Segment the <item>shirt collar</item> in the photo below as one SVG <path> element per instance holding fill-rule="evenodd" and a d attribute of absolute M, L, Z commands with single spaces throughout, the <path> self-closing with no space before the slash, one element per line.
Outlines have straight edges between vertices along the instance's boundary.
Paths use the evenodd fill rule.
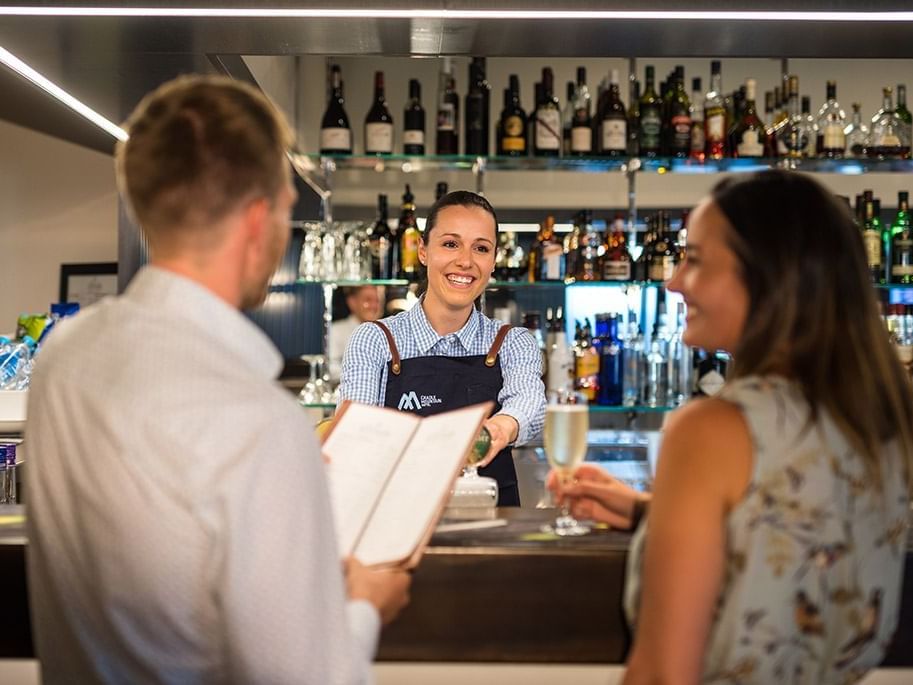
<path fill-rule="evenodd" d="M 443 338 L 449 336 L 442 336 L 436 332 L 426 317 L 423 307 L 424 296 L 413 306 L 408 315 L 416 345 L 421 353 L 427 353 Z M 479 312 L 474 309 L 467 321 L 461 329 L 454 334 L 466 351 L 470 350 L 471 346 L 479 331 Z"/>
<path fill-rule="evenodd" d="M 207 338 L 215 338 L 214 343 L 231 351 L 255 374 L 272 380 L 278 377 L 283 365 L 283 358 L 268 336 L 242 313 L 214 294 L 211 290 L 191 279 L 162 268 L 146 265 L 134 277 L 124 294 L 144 307 L 165 312 L 185 320 L 186 329 L 174 331 L 175 335 L 197 335 Z"/>

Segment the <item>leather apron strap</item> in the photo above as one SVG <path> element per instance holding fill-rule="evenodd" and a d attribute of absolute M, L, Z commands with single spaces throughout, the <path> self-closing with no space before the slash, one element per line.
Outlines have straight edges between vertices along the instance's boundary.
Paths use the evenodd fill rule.
<path fill-rule="evenodd" d="M 495 365 L 500 349 L 507 334 L 512 327 L 510 324 L 504 324 L 499 330 L 490 348 L 485 357 L 485 366 L 492 367 Z"/>
<path fill-rule="evenodd" d="M 391 332 L 387 326 L 379 321 L 373 321 L 373 323 L 381 329 L 386 338 L 392 355 L 391 366 L 392 374 L 399 375 L 401 370 L 401 359 L 393 337 Z"/>

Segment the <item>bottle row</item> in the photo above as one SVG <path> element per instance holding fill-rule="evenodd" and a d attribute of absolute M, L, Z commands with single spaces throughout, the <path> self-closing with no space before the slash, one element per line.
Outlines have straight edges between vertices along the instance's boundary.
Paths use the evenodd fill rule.
<path fill-rule="evenodd" d="M 873 191 L 866 190 L 861 194 L 856 196 L 855 209 L 857 223 L 862 233 L 871 278 L 874 284 L 889 285 L 902 285 L 913 284 L 913 240 L 908 203 L 909 195 L 907 191 L 899 191 L 898 196 L 898 203 L 896 215 L 891 223 L 882 220 L 881 200 L 874 197 Z"/>
<path fill-rule="evenodd" d="M 684 305 L 679 303 L 674 326 L 669 323 L 665 309 L 665 301 L 661 293 L 656 321 L 650 336 L 646 339 L 633 311 L 628 311 L 626 320 L 621 314 L 607 313 L 595 315 L 595 330 L 591 327 L 589 319 L 575 322 L 575 336 L 572 344 L 568 341 L 561 308 L 546 311 L 547 329 L 544 337 L 540 326 L 541 316 L 538 312 L 524 312 L 523 323 L 537 340 L 542 351 L 545 384 L 548 391 L 576 390 L 584 394 L 591 405 L 612 406 L 677 407 L 693 395 L 713 395 L 721 388 L 725 377 L 727 356 L 696 351 L 683 343 L 684 319 Z"/>
<path fill-rule="evenodd" d="M 679 66 L 657 87 L 654 66 L 646 66 L 643 93 L 638 80 L 633 80 L 627 106 L 622 98 L 618 69 L 613 69 L 598 86 L 594 106 L 583 67 L 578 67 L 576 82 L 568 82 L 564 107 L 556 94 L 553 69 L 544 66 L 540 82 L 535 84 L 535 105 L 527 114 L 521 105 L 519 76 L 511 74 L 504 92 L 503 108 L 494 128 L 496 155 L 517 157 L 530 156 L 674 157 L 698 160 L 732 158 L 840 158 L 909 159 L 913 119 L 907 107 L 905 85 L 897 84 L 897 103 L 895 108 L 892 87 L 883 88 L 883 106 L 865 124 L 859 103 L 854 103 L 851 120 L 837 101 L 836 82 L 828 81 L 823 105 L 813 114 L 809 96 L 800 96 L 798 75 L 785 76 L 783 84 L 766 93 L 764 121 L 759 114 L 756 79 L 749 78 L 735 91 L 724 91 L 720 61 L 712 61 L 709 88 L 705 93 L 700 76 L 692 79 L 690 96 L 686 89 L 684 67 Z M 367 155 L 416 154 L 489 156 L 490 91 L 484 58 L 473 58 L 469 68 L 469 90 L 465 97 L 465 126 L 460 126 L 460 103 L 449 58 L 444 59 L 439 83 L 433 148 L 426 139 L 426 118 L 418 79 L 409 80 L 409 99 L 404 108 L 401 148 L 396 142 L 394 119 L 386 102 L 383 71 L 375 72 L 374 100 L 364 123 L 364 150 Z M 353 154 L 354 142 L 345 103 L 340 66 L 332 65 L 329 103 L 321 121 L 320 152 L 327 155 Z M 462 129 L 465 144 L 459 144 Z"/>

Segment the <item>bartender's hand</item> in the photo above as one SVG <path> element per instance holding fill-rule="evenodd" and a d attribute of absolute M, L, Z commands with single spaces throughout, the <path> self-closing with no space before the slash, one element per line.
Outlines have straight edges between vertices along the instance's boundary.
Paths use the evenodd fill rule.
<path fill-rule="evenodd" d="M 489 450 L 484 459 L 477 464 L 480 467 L 488 466 L 495 457 L 500 451 L 516 440 L 519 432 L 519 425 L 516 419 L 506 414 L 499 414 L 487 419 L 484 425 L 491 436 L 491 444 Z"/>
<path fill-rule="evenodd" d="M 377 609 L 383 624 L 391 623 L 409 602 L 409 588 L 411 584 L 411 576 L 405 571 L 398 569 L 388 569 L 376 570 L 368 568 L 352 557 L 343 561 L 349 599 L 354 600 L 366 599 Z"/>
<path fill-rule="evenodd" d="M 584 464 L 577 468 L 570 481 L 562 484 L 559 472 L 553 469 L 548 475 L 547 486 L 558 502 L 567 499 L 572 517 L 603 522 L 620 529 L 630 529 L 632 525 L 635 501 L 649 501 L 650 495 L 636 490 L 609 475 L 600 467 L 590 464 Z"/>

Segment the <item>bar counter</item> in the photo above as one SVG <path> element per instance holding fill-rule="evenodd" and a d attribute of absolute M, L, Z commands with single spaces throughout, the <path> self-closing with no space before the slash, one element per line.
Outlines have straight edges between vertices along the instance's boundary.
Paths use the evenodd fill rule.
<path fill-rule="evenodd" d="M 502 509 L 497 513 L 508 525 L 485 529 L 435 534 L 413 578 L 411 601 L 397 621 L 383 631 L 378 657 L 379 661 L 458 662 L 622 663 L 631 641 L 621 608 L 629 533 L 597 529 L 587 536 L 561 540 L 539 533 L 539 527 L 554 517 L 554 510 Z M 33 658 L 24 563 L 25 538 L 21 527 L 10 523 L 0 526 L 0 584 L 5 590 L 3 619 L 0 623 L 0 658 Z M 913 666 L 913 570 L 905 574 L 900 625 L 883 666 Z M 908 542 L 906 568 L 913 569 L 913 546 Z M 687 591 L 687 579 L 682 579 L 682 591 Z"/>

